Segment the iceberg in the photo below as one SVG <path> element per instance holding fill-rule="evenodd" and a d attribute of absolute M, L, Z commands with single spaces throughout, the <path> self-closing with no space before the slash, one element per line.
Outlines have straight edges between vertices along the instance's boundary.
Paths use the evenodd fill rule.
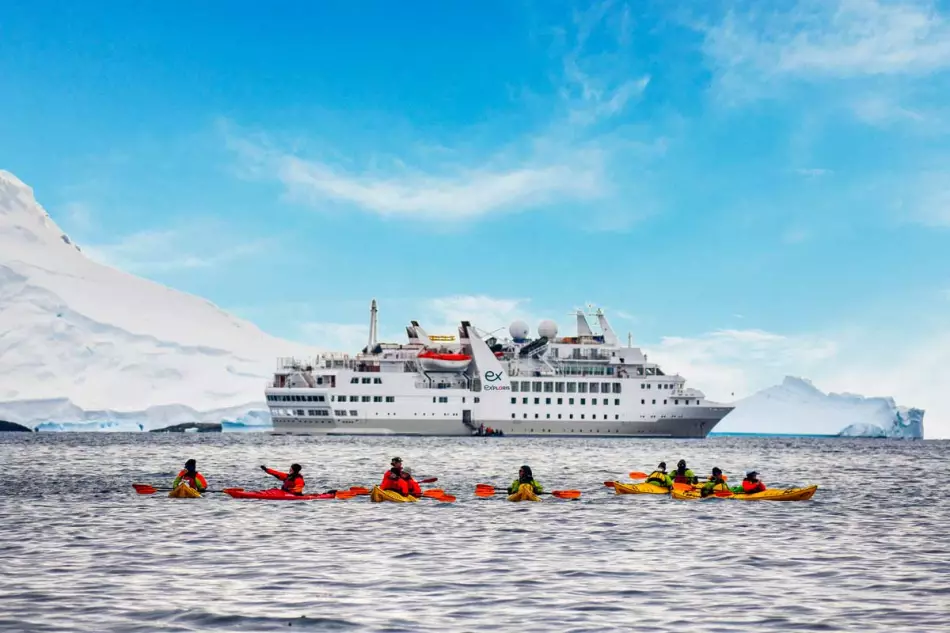
<path fill-rule="evenodd" d="M 716 433 L 772 433 L 777 434 L 922 439 L 924 410 L 899 406 L 889 397 L 869 397 L 848 393 L 824 393 L 805 378 L 786 376 L 781 384 L 764 389 L 735 403 L 735 409 L 727 415 L 716 429 Z"/>
<path fill-rule="evenodd" d="M 0 333 L 0 419 L 41 430 L 149 430 L 189 422 L 221 423 L 226 420 L 250 426 L 267 425 L 260 416 L 244 422 L 243 417 L 267 410 L 263 388 L 271 378 L 277 356 L 315 356 L 320 350 L 268 335 L 250 323 L 230 315 L 207 300 L 129 274 L 89 259 L 34 198 L 33 190 L 10 173 L 0 170 Z"/>

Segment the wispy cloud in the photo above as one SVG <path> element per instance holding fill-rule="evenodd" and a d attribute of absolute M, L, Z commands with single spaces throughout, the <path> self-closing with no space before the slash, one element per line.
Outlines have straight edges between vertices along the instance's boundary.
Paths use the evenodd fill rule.
<path fill-rule="evenodd" d="M 203 224 L 195 224 L 190 226 L 173 229 L 156 229 L 140 231 L 103 243 L 83 244 L 83 252 L 96 261 L 130 272 L 141 274 L 158 273 L 212 268 L 234 262 L 242 258 L 260 253 L 270 244 L 271 240 L 240 240 L 222 230 L 222 227 Z"/>
<path fill-rule="evenodd" d="M 321 348 L 353 354 L 365 347 L 369 338 L 369 329 L 368 325 L 322 322 L 307 322 L 300 325 L 300 330 L 304 341 Z"/>
<path fill-rule="evenodd" d="M 809 178 L 817 178 L 835 173 L 831 169 L 815 168 L 800 168 L 795 170 L 796 174 Z"/>
<path fill-rule="evenodd" d="M 901 205 L 910 212 L 909 220 L 928 226 L 937 227 L 950 227 L 950 183 L 950 172 L 940 172 L 922 175 L 910 193 L 912 202 L 908 205 Z"/>

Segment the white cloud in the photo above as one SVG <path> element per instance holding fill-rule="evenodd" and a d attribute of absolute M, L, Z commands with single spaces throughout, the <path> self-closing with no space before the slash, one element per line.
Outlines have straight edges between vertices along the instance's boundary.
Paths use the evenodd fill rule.
<path fill-rule="evenodd" d="M 119 237 L 111 242 L 83 245 L 83 252 L 96 261 L 133 273 L 142 274 L 212 268 L 230 263 L 244 257 L 260 253 L 270 244 L 270 240 L 239 240 L 214 223 L 196 223 L 177 229 L 145 230 Z"/>
<path fill-rule="evenodd" d="M 369 338 L 369 328 L 367 324 L 349 324 L 325 322 L 309 322 L 301 324 L 300 328 L 304 341 L 320 348 L 352 354 L 356 353 L 367 345 Z"/>
<path fill-rule="evenodd" d="M 889 97 L 874 95 L 855 101 L 852 105 L 853 112 L 860 120 L 870 125 L 882 127 L 897 123 L 921 123 L 926 121 L 927 117 L 920 113 L 901 106 Z"/>
<path fill-rule="evenodd" d="M 844 77 L 865 75 L 926 74 L 950 68 L 950 25 L 933 2 L 906 1 L 902 2 L 881 2 L 877 0 L 804 0 L 788 11 L 771 11 L 743 16 L 732 13 L 706 33 L 705 51 L 722 69 L 741 68 L 767 77 L 783 75 Z"/>

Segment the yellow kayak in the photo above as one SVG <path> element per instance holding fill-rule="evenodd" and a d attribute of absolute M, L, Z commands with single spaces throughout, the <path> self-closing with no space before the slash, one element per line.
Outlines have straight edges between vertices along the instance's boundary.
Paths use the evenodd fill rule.
<path fill-rule="evenodd" d="M 185 483 L 181 483 L 167 495 L 172 498 L 200 498 L 201 494 L 196 490 L 192 488 Z"/>
<path fill-rule="evenodd" d="M 809 500 L 814 494 L 819 486 L 816 485 L 806 487 L 781 489 L 768 489 L 760 493 L 748 494 L 732 494 L 728 496 L 717 497 L 742 500 L 799 501 Z M 688 491 L 679 491 L 675 490 L 671 493 L 673 498 L 683 500 L 702 499 L 699 489 Z M 708 498 L 717 498 L 714 494 Z"/>
<path fill-rule="evenodd" d="M 508 501 L 540 501 L 541 499 L 534 492 L 533 486 L 530 484 L 521 484 L 518 491 L 516 493 L 512 494 L 507 497 Z"/>
<path fill-rule="evenodd" d="M 614 482 L 614 487 L 616 494 L 670 494 L 670 489 L 650 483 L 644 483 L 630 484 L 619 482 Z"/>
<path fill-rule="evenodd" d="M 392 490 L 383 490 L 378 486 L 374 486 L 370 495 L 371 502 L 396 502 L 400 503 L 407 502 L 415 502 L 419 500 L 416 497 L 410 496 L 404 496 Z"/>

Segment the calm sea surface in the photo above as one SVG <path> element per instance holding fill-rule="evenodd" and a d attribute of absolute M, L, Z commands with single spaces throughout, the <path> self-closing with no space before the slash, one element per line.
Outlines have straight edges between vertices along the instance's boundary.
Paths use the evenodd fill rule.
<path fill-rule="evenodd" d="M 425 438 L 306 438 L 264 435 L 0 434 L 0 630 L 21 631 L 604 631 L 939 631 L 950 623 L 950 487 L 947 466 L 950 443 L 827 439 L 718 438 L 680 441 L 603 439 Z M 438 486 L 458 496 L 457 503 L 373 504 L 367 498 L 289 503 L 237 500 L 216 493 L 193 501 L 135 494 L 131 482 L 168 484 L 186 459 L 193 456 L 213 487 L 269 488 L 276 481 L 259 471 L 260 464 L 283 469 L 295 460 L 303 464 L 309 491 L 377 483 L 393 455 L 400 455 L 419 477 L 439 477 Z M 649 496 L 615 495 L 601 483 L 681 458 L 703 474 L 716 465 L 737 481 L 747 467 L 758 469 L 769 486 L 820 485 L 812 501 L 792 503 L 745 502 L 716 499 L 690 503 Z M 548 489 L 582 489 L 581 500 L 519 503 L 473 497 L 476 482 L 506 485 L 525 462 Z"/>

